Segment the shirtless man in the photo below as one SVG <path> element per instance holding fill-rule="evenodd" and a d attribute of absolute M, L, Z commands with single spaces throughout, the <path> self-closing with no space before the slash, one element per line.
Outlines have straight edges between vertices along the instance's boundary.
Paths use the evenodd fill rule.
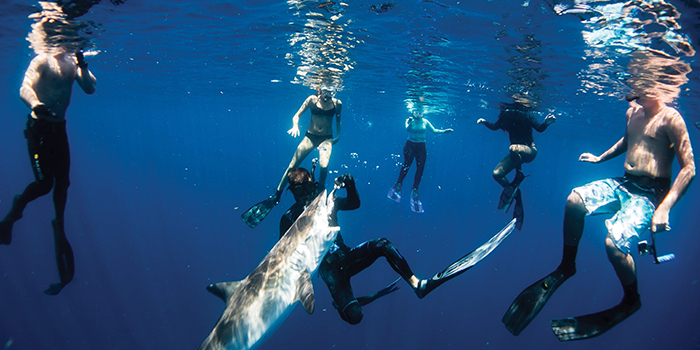
<path fill-rule="evenodd" d="M 406 119 L 405 126 L 408 133 L 408 138 L 403 150 L 404 154 L 404 162 L 399 174 L 397 182 L 389 191 L 387 195 L 388 198 L 397 202 L 401 202 L 401 194 L 402 184 L 415 158 L 417 167 L 415 174 L 410 199 L 412 212 L 423 213 L 424 211 L 418 190 L 424 170 L 427 157 L 426 142 L 426 131 L 436 134 L 442 134 L 454 132 L 452 128 L 442 129 L 435 129 L 428 119 L 424 118 L 422 112 L 416 111 L 413 116 Z"/>
<path fill-rule="evenodd" d="M 637 96 L 629 96 L 630 106 L 627 112 L 627 125 L 625 135 L 608 150 L 599 156 L 584 152 L 578 160 L 586 162 L 599 163 L 612 159 L 626 152 L 625 176 L 596 181 L 574 189 L 567 199 L 564 220 L 564 245 L 562 262 L 556 270 L 521 293 L 513 303 L 503 319 L 507 329 L 515 335 L 519 334 L 537 314 L 557 288 L 576 272 L 575 261 L 579 242 L 583 232 L 585 215 L 614 214 L 606 223 L 608 234 L 605 241 L 607 254 L 624 289 L 624 298 L 620 304 L 610 309 L 597 313 L 573 318 L 550 321 L 554 332 L 561 341 L 584 339 L 602 334 L 641 308 L 640 297 L 638 293 L 634 259 L 630 253 L 631 245 L 650 227 L 652 234 L 668 230 L 669 212 L 687 190 L 695 175 L 694 157 L 685 122 L 679 113 L 648 92 Z M 672 164 L 676 156 L 682 169 L 671 184 Z"/>
<path fill-rule="evenodd" d="M 21 100 L 31 109 L 25 131 L 31 163 L 36 180 L 29 184 L 21 195 L 15 196 L 11 210 L 0 224 L 0 244 L 11 244 L 12 224 L 21 218 L 24 209 L 28 203 L 48 193 L 53 189 L 53 198 L 56 216 L 52 223 L 54 233 L 56 256 L 61 283 L 53 284 L 44 292 L 50 295 L 55 295 L 72 280 L 74 273 L 73 253 L 64 231 L 64 215 L 69 184 L 69 173 L 70 159 L 65 116 L 71 97 L 73 83 L 75 80 L 86 94 L 95 93 L 96 79 L 89 70 L 81 52 L 71 53 L 62 51 L 58 53 L 40 54 L 32 60 L 25 74 L 20 93 Z"/>

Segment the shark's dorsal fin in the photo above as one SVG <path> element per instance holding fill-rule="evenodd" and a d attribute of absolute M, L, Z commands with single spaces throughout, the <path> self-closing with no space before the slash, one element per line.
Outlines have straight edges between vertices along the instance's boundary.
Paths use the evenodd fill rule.
<path fill-rule="evenodd" d="M 225 302 L 226 302 L 239 286 L 241 282 L 239 281 L 235 281 L 231 282 L 222 282 L 214 284 L 207 285 L 207 290 L 213 294 L 219 297 Z"/>
<path fill-rule="evenodd" d="M 305 270 L 300 274 L 297 292 L 297 296 L 307 313 L 312 314 L 315 308 L 315 300 L 313 288 L 313 285 L 311 281 L 311 277 L 309 272 Z"/>

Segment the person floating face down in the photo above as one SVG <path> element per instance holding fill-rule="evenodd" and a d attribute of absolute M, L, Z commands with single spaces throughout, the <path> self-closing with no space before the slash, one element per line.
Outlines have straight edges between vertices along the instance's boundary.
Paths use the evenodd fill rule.
<path fill-rule="evenodd" d="M 410 200 L 412 212 L 420 213 L 424 212 L 423 205 L 418 190 L 423 174 L 427 158 L 426 141 L 426 132 L 429 131 L 435 134 L 442 134 L 454 132 L 452 128 L 442 129 L 437 129 L 431 124 L 429 120 L 423 117 L 423 113 L 419 111 L 415 111 L 412 116 L 406 119 L 405 123 L 405 127 L 408 133 L 408 138 L 403 149 L 404 157 L 404 162 L 399 174 L 398 180 L 388 193 L 386 197 L 400 203 L 401 197 L 402 184 L 414 160 L 416 161 L 416 170 L 412 187 Z"/>
<path fill-rule="evenodd" d="M 320 264 L 319 273 L 327 286 L 342 319 L 351 324 L 357 324 L 362 320 L 363 314 L 362 307 L 377 299 L 398 289 L 395 285 L 398 280 L 381 290 L 368 296 L 356 297 L 349 282 L 351 278 L 373 264 L 378 258 L 383 256 L 389 264 L 411 287 L 420 299 L 445 282 L 459 275 L 478 262 L 482 258 L 474 259 L 471 253 L 452 264 L 448 268 L 429 279 L 420 279 L 416 277 L 405 259 L 394 245 L 386 238 L 373 239 L 351 248 L 345 244 L 342 235 L 338 233 L 337 239 Z M 305 168 L 293 168 L 289 175 L 289 188 L 292 192 L 296 201 L 280 219 L 280 238 L 284 235 L 294 222 L 302 213 L 304 209 L 318 194 L 312 175 Z M 353 176 L 346 174 L 335 179 L 335 186 L 346 189 L 347 197 L 334 197 L 334 209 L 330 217 L 330 226 L 338 226 L 337 211 L 346 211 L 358 209 L 361 203 Z"/>
<path fill-rule="evenodd" d="M 23 212 L 28 203 L 48 193 L 53 189 L 53 199 L 56 217 L 52 222 L 55 244 L 56 257 L 61 283 L 52 284 L 44 293 L 51 295 L 58 294 L 74 277 L 74 262 L 73 253 L 64 231 L 64 217 L 69 181 L 70 158 L 65 118 L 72 92 L 73 83 L 77 82 L 85 93 L 90 94 L 95 92 L 96 79 L 90 71 L 81 51 L 71 52 L 56 49 L 57 51 L 37 55 L 30 63 L 25 73 L 20 93 L 21 100 L 31 109 L 26 126 L 25 135 L 27 141 L 31 164 L 34 172 L 35 180 L 27 186 L 22 194 L 15 196 L 10 211 L 0 223 L 0 244 L 11 244 L 13 223 L 23 217 Z"/>
<path fill-rule="evenodd" d="M 624 165 L 624 176 L 595 181 L 573 189 L 568 197 L 565 209 L 563 230 L 564 242 L 562 260 L 556 270 L 526 289 L 516 298 L 503 319 L 506 326 L 516 336 L 530 323 L 561 284 L 576 273 L 576 259 L 579 243 L 582 237 L 585 217 L 589 215 L 613 214 L 611 218 L 606 220 L 607 236 L 605 240 L 606 251 L 625 292 L 622 301 L 613 308 L 593 314 L 567 319 L 549 321 L 556 335 L 562 341 L 591 338 L 604 333 L 637 311 L 642 306 L 638 290 L 635 263 L 630 251 L 632 244 L 649 228 L 652 234 L 668 230 L 669 211 L 685 193 L 695 176 L 695 166 L 692 148 L 684 119 L 675 109 L 665 105 L 653 91 L 644 91 L 627 97 L 630 104 L 626 114 L 626 129 L 623 137 L 610 148 L 599 156 L 588 153 L 580 154 L 579 162 L 601 163 L 626 153 Z M 675 180 L 671 182 L 673 158 L 677 158 L 681 168 Z"/>
<path fill-rule="evenodd" d="M 477 124 L 482 124 L 491 130 L 503 130 L 509 134 L 510 143 L 509 152 L 499 163 L 493 171 L 493 178 L 504 188 L 497 208 L 507 210 L 515 200 L 514 217 L 518 219 L 517 229 L 521 229 L 524 219 L 524 213 L 521 195 L 519 189 L 520 184 L 525 177 L 521 170 L 523 163 L 531 163 L 537 155 L 537 149 L 535 145 L 532 130 L 543 132 L 557 120 L 553 115 L 547 115 L 542 123 L 535 119 L 529 108 L 520 103 L 503 103 L 497 121 L 492 123 L 482 118 L 477 120 Z M 516 173 L 513 181 L 509 182 L 506 175 L 515 169 Z"/>

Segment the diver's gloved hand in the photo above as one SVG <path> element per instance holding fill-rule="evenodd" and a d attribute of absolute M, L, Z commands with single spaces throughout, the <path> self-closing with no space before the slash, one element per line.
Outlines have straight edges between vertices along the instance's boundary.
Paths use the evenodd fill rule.
<path fill-rule="evenodd" d="M 336 187 L 340 188 L 353 187 L 355 186 L 355 182 L 353 177 L 349 174 L 344 174 L 342 175 L 341 175 L 335 179 L 335 183 Z"/>
<path fill-rule="evenodd" d="M 39 103 L 41 104 L 39 104 L 32 108 L 33 113 L 36 115 L 55 117 L 55 113 L 48 108 L 45 104 Z"/>
<path fill-rule="evenodd" d="M 88 65 L 84 58 L 82 51 L 77 51 L 75 54 L 75 55 L 77 62 L 77 66 L 80 68 L 87 68 Z"/>

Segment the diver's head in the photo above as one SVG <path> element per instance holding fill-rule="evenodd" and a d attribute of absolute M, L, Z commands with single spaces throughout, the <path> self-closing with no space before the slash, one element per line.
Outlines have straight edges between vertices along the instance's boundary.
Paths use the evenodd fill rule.
<path fill-rule="evenodd" d="M 297 202 L 301 201 L 305 201 L 309 199 L 309 196 L 313 195 L 315 191 L 316 185 L 311 175 L 307 169 L 303 168 L 294 168 L 288 173 L 289 189 Z"/>
<path fill-rule="evenodd" d="M 640 95 L 635 93 L 631 93 L 627 95 L 626 94 L 625 99 L 628 103 L 629 102 L 635 101 L 640 98 Z"/>
<path fill-rule="evenodd" d="M 412 115 L 414 118 L 419 119 L 423 117 L 423 112 L 418 110 L 414 110 L 416 111 L 413 111 Z"/>
<path fill-rule="evenodd" d="M 328 85 L 323 85 L 319 90 L 319 95 L 324 101 L 328 101 L 332 99 L 335 94 L 336 90 L 335 87 Z"/>

